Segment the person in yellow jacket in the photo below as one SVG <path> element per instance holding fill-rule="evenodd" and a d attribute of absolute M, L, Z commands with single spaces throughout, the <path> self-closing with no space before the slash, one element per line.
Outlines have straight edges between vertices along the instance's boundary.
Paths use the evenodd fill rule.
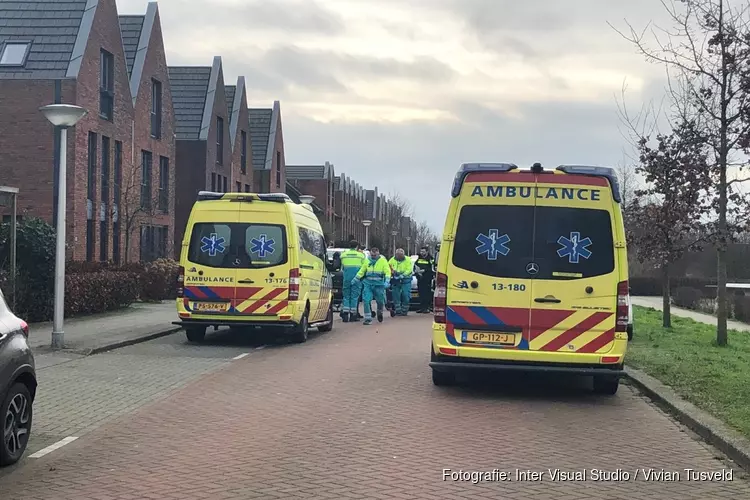
<path fill-rule="evenodd" d="M 344 322 L 355 321 L 357 316 L 359 299 L 361 292 L 361 285 L 360 281 L 354 279 L 365 262 L 365 255 L 358 251 L 358 243 L 352 239 L 349 245 L 349 249 L 342 253 L 340 257 L 343 276 L 343 291 L 342 318 Z"/>
<path fill-rule="evenodd" d="M 364 308 L 364 325 L 368 325 L 372 323 L 371 303 L 374 298 L 377 304 L 377 317 L 379 322 L 383 322 L 383 311 L 385 304 L 385 288 L 390 285 L 391 274 L 391 270 L 387 260 L 381 255 L 377 247 L 373 247 L 369 249 L 370 257 L 364 263 L 352 282 L 354 284 L 354 280 L 360 280 L 364 286 L 363 296 Z"/>
<path fill-rule="evenodd" d="M 413 268 L 413 264 L 410 258 L 405 257 L 405 253 L 403 249 L 399 248 L 395 251 L 395 256 L 390 259 L 389 264 L 392 272 L 391 287 L 395 315 L 400 316 L 407 316 L 409 311 Z"/>

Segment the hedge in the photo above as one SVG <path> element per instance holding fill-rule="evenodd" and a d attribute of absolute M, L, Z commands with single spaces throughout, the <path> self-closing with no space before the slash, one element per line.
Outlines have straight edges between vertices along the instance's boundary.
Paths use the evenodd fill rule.
<path fill-rule="evenodd" d="M 173 260 L 161 259 L 150 263 L 133 263 L 120 266 L 112 263 L 86 262 L 70 262 L 66 263 L 65 298 L 65 316 L 75 316 L 105 312 L 127 306 L 138 300 L 147 301 L 157 301 L 175 298 L 179 264 Z M 15 313 L 29 322 L 47 321 L 52 318 L 53 304 L 55 233 L 52 227 L 41 219 L 27 218 L 17 225 L 17 276 Z M 9 224 L 1 224 L 0 229 L 0 286 L 7 297 L 9 290 Z"/>
<path fill-rule="evenodd" d="M 717 281 L 700 278 L 686 278 L 670 278 L 670 291 L 672 295 L 680 288 L 690 288 L 698 290 L 701 294 L 701 298 L 711 298 L 715 297 L 716 289 L 708 287 L 708 285 L 715 285 Z M 630 277 L 629 282 L 632 296 L 662 296 L 662 279 L 654 277 Z"/>

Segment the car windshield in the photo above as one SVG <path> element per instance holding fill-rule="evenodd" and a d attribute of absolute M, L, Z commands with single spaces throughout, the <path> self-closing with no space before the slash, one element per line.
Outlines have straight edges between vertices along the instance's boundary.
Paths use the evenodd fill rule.
<path fill-rule="evenodd" d="M 192 263 L 209 267 L 220 268 L 254 268 L 274 266 L 285 263 L 287 259 L 286 233 L 284 227 L 280 225 L 247 223 L 198 223 L 193 226 L 188 253 L 188 260 Z"/>
<path fill-rule="evenodd" d="M 612 239 L 612 225 L 609 211 L 561 207 L 543 207 L 496 205 L 473 205 L 462 208 L 459 219 L 452 259 L 454 266 L 486 276 L 529 279 L 526 267 L 532 260 L 540 267 L 535 279 L 565 279 L 598 276 L 614 271 L 614 247 Z"/>

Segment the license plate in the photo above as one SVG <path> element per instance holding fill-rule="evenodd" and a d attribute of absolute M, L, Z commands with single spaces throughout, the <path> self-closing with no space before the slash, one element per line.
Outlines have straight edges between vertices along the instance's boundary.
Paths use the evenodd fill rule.
<path fill-rule="evenodd" d="M 195 302 L 193 306 L 194 311 L 207 312 L 227 312 L 229 304 L 225 303 L 199 302 Z"/>
<path fill-rule="evenodd" d="M 513 334 L 488 332 L 478 332 L 464 331 L 462 334 L 462 342 L 466 343 L 489 344 L 511 345 L 515 344 L 515 335 Z"/>

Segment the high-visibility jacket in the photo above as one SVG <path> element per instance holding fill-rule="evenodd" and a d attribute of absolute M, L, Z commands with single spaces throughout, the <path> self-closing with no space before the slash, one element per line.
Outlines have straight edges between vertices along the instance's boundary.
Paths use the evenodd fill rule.
<path fill-rule="evenodd" d="M 350 282 L 357 274 L 364 264 L 366 259 L 363 253 L 353 249 L 350 249 L 343 252 L 340 257 L 344 283 Z"/>
<path fill-rule="evenodd" d="M 357 274 L 357 277 L 371 283 L 384 282 L 391 279 L 391 270 L 386 258 L 381 255 L 376 259 L 370 258 L 366 260 Z"/>
<path fill-rule="evenodd" d="M 433 268 L 434 262 L 432 258 L 428 256 L 424 258 L 420 256 L 415 263 L 416 267 L 420 268 L 422 272 L 421 275 L 418 272 L 418 279 L 420 282 L 425 281 L 430 283 L 434 276 Z"/>
<path fill-rule="evenodd" d="M 396 257 L 390 258 L 389 264 L 392 271 L 393 281 L 403 282 L 411 282 L 413 268 L 413 264 L 410 258 L 406 257 L 401 260 L 396 259 Z"/>

